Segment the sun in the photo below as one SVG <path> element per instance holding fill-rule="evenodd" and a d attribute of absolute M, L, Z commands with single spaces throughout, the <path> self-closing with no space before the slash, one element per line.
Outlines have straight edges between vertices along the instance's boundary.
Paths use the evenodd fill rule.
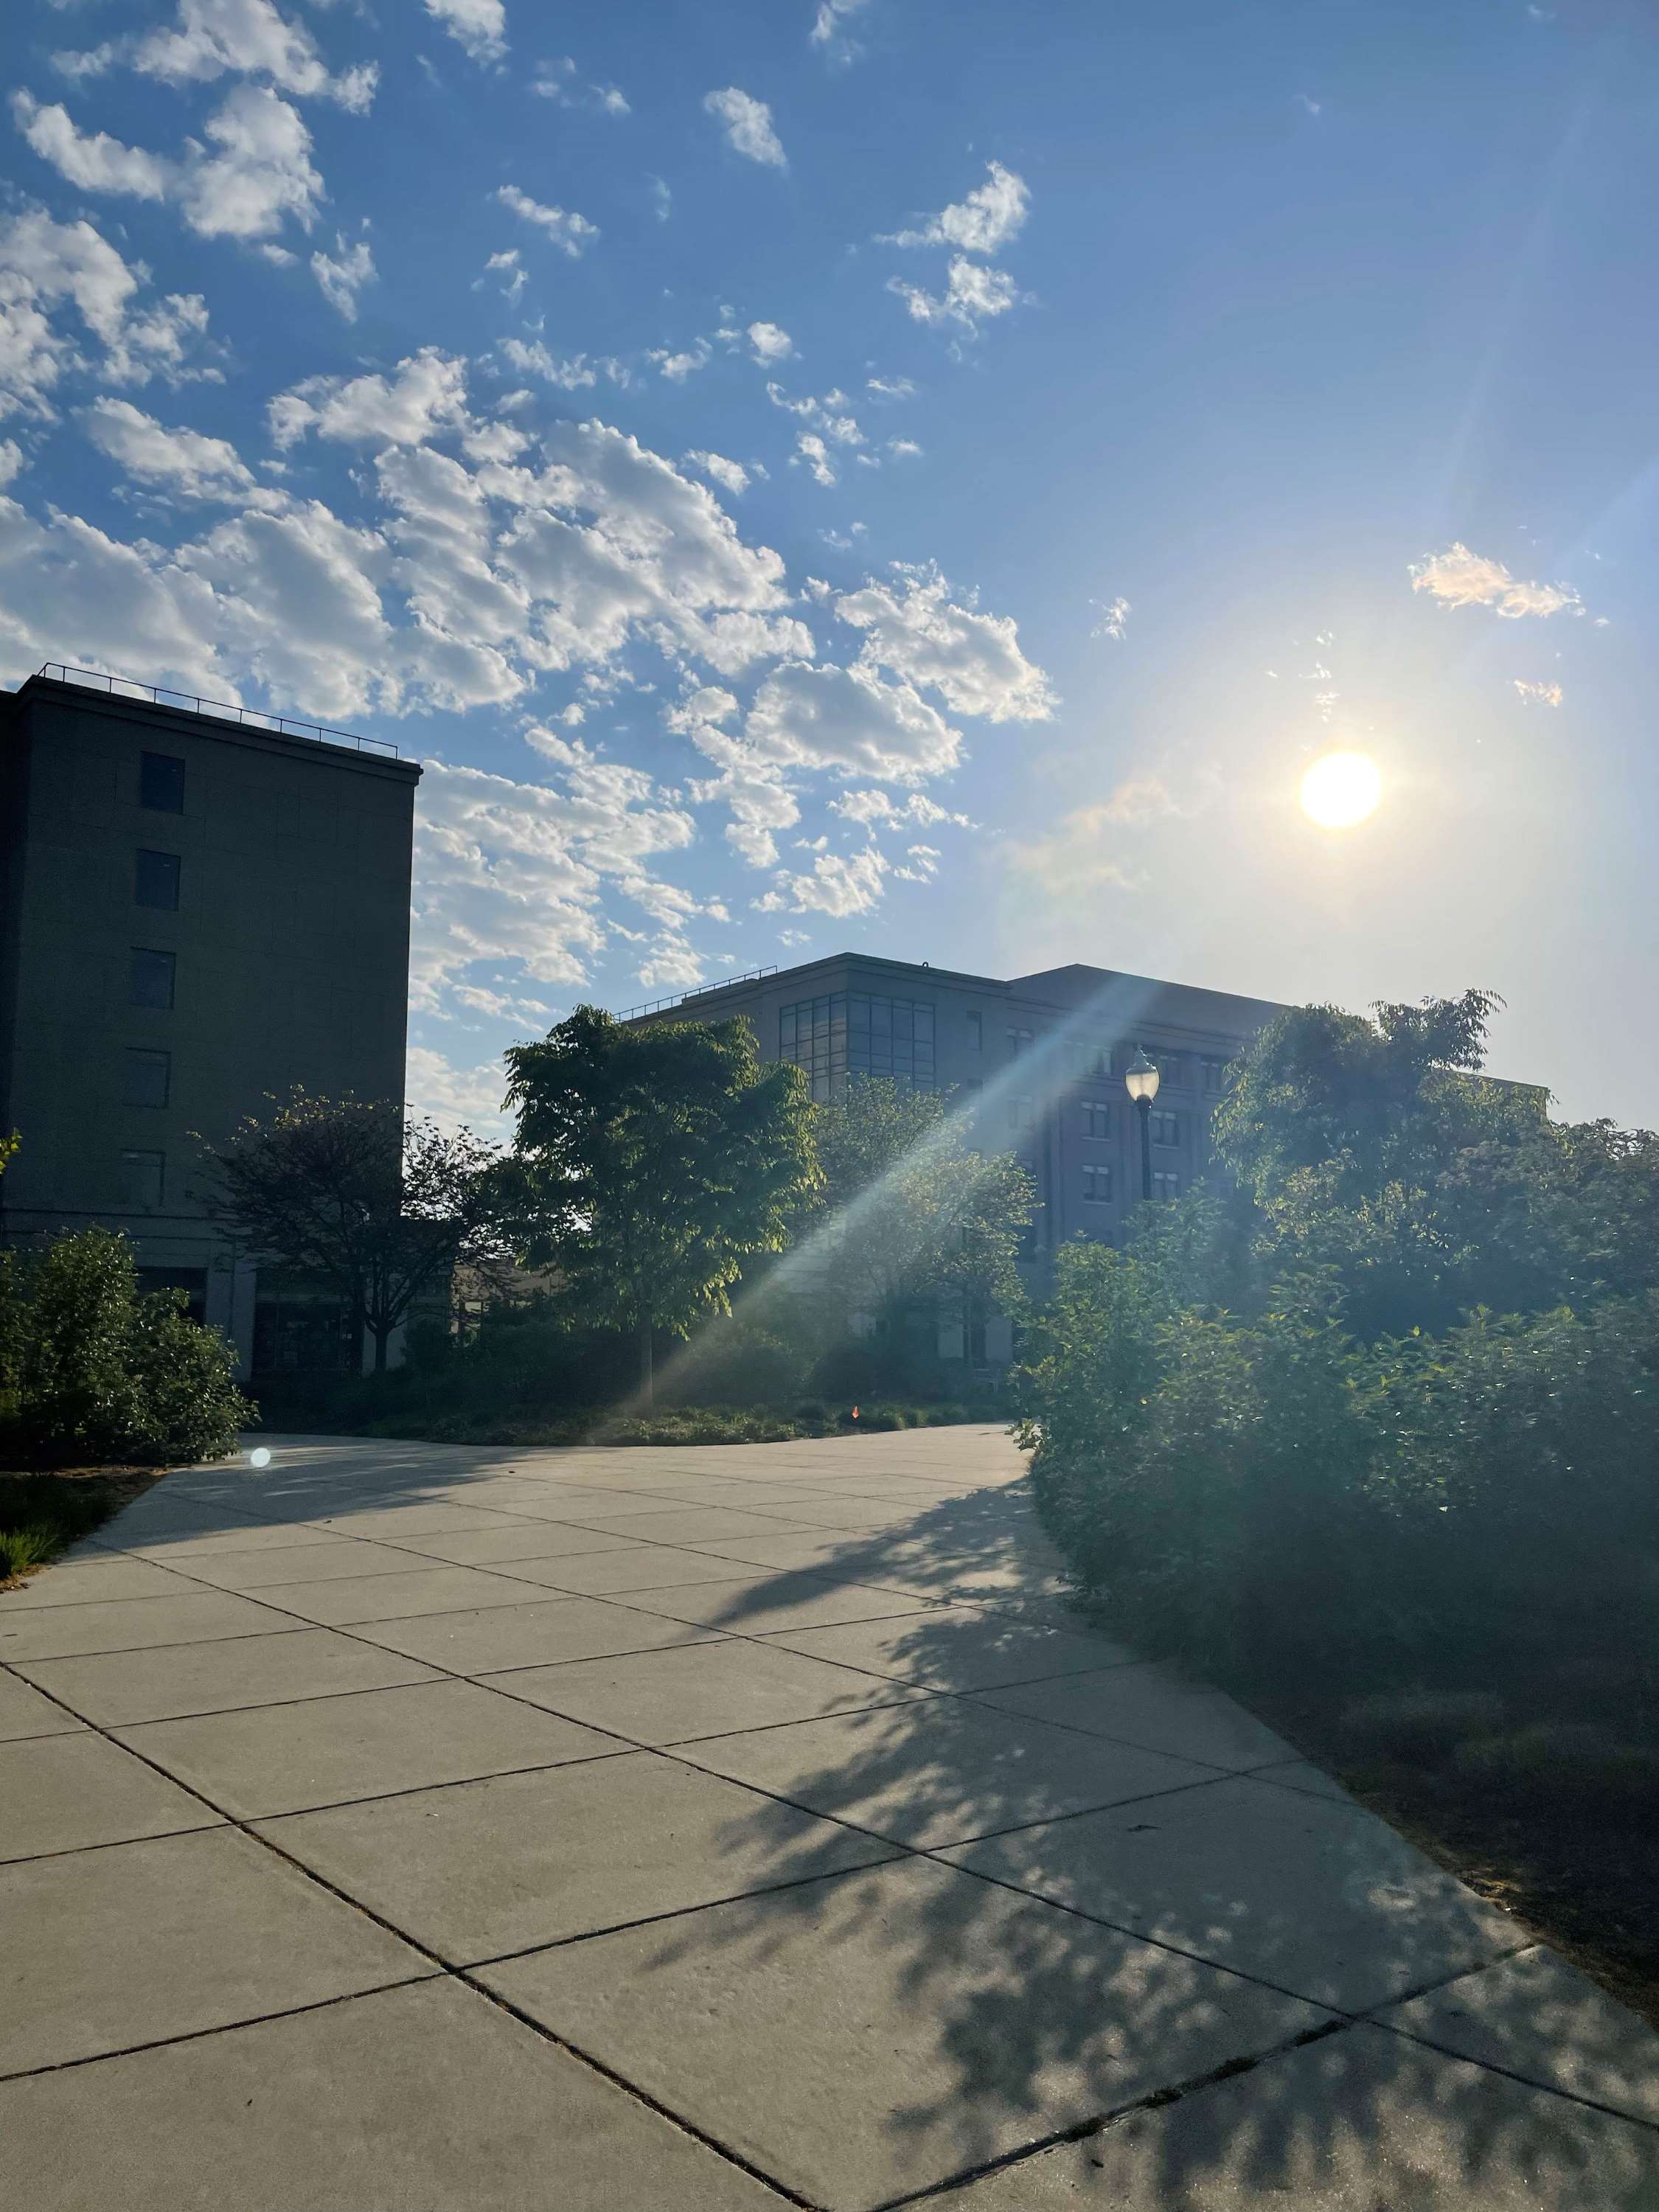
<path fill-rule="evenodd" d="M 1376 809 L 1381 794 L 1381 777 L 1376 763 L 1364 755 L 1340 750 L 1321 757 L 1305 772 L 1300 788 L 1300 800 L 1305 812 L 1316 824 L 1328 829 L 1349 829 L 1365 820 Z"/>

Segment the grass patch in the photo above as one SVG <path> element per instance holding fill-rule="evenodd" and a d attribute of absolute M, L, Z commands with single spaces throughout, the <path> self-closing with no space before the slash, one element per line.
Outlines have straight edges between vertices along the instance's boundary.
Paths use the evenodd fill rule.
<path fill-rule="evenodd" d="M 118 1467 L 67 1468 L 49 1473 L 0 1474 L 0 1590 L 46 1565 L 77 1540 L 89 1534 L 157 1481 L 166 1469 L 156 1468 Z"/>

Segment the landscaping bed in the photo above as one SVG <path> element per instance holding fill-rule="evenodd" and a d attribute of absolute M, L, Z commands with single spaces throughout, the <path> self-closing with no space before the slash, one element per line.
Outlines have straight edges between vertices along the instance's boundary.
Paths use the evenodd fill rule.
<path fill-rule="evenodd" d="M 1501 1691 L 1449 1671 L 1431 1687 L 1364 1695 L 1351 1676 L 1242 1673 L 1224 1684 L 1365 1804 L 1478 1893 L 1508 1910 L 1656 2027 L 1659 2027 L 1659 1702 L 1653 1668 L 1614 1655 L 1518 1660 L 1508 1654 Z"/>
<path fill-rule="evenodd" d="M 886 1403 L 830 1407 L 811 1401 L 790 1407 L 666 1407 L 656 1411 L 620 1416 L 591 1409 L 553 1417 L 515 1411 L 494 1418 L 473 1412 L 422 1412 L 414 1406 L 377 1418 L 343 1419 L 313 1405 L 294 1407 L 286 1418 L 281 1400 L 270 1391 L 262 1395 L 262 1425 L 270 1429 L 381 1437 L 403 1440 L 534 1448 L 605 1445 L 692 1446 L 726 1443 L 763 1443 L 921 1427 L 1006 1422 L 1006 1408 L 998 1405 Z"/>
<path fill-rule="evenodd" d="M 0 1592 L 15 1586 L 147 1491 L 168 1470 L 155 1466 L 105 1466 L 62 1468 L 47 1473 L 0 1472 Z"/>

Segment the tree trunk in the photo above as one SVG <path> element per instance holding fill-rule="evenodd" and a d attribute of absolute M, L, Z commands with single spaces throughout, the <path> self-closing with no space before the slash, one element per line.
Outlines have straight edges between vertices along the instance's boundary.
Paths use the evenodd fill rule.
<path fill-rule="evenodd" d="M 648 1317 L 641 1319 L 638 1327 L 638 1338 L 640 1358 L 640 1395 L 643 1404 L 649 1408 L 653 1403 L 653 1331 L 652 1321 Z"/>
<path fill-rule="evenodd" d="M 374 1346 L 374 1371 L 378 1375 L 385 1373 L 387 1369 L 390 1328 L 370 1325 Z"/>

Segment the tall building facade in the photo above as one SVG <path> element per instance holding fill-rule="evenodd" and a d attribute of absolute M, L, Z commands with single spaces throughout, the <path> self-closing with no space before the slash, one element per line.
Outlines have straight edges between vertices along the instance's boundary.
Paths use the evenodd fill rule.
<path fill-rule="evenodd" d="M 132 1237 L 145 1285 L 180 1285 L 196 1312 L 231 1336 L 245 1372 L 307 1305 L 302 1296 L 284 1321 L 284 1285 L 232 1251 L 204 1216 L 198 1151 L 290 1092 L 404 1100 L 413 805 L 419 767 L 360 741 L 138 692 L 41 676 L 0 696 L 0 1132 L 19 1131 L 22 1146 L 0 1181 L 0 1237 L 24 1246 L 61 1231 L 101 1224 Z"/>
<path fill-rule="evenodd" d="M 1210 1160 L 1209 1121 L 1230 1062 L 1281 1008 L 1276 1003 L 1077 963 L 1005 979 L 848 953 L 706 988 L 632 1013 L 634 1020 L 747 1018 L 764 1058 L 799 1065 L 818 1100 L 838 1096 L 850 1076 L 874 1073 L 950 1094 L 969 1117 L 970 1143 L 1014 1152 L 1031 1172 L 1041 1199 L 1029 1256 L 1038 1271 L 1058 1243 L 1077 1235 L 1112 1241 L 1143 1192 L 1139 1123 L 1122 1080 L 1128 1062 L 1141 1048 L 1158 1066 L 1160 1082 L 1149 1120 L 1152 1196 L 1174 1198 Z"/>

